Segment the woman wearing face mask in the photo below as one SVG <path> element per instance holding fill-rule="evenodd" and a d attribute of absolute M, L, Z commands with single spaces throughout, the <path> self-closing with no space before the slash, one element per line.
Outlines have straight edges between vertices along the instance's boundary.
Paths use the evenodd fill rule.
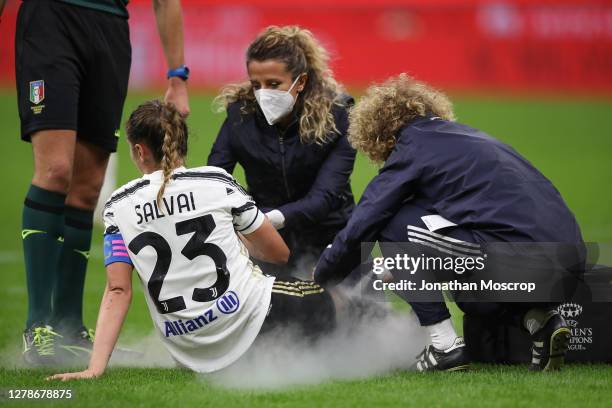
<path fill-rule="evenodd" d="M 263 31 L 249 46 L 246 55 L 246 65 L 249 81 L 226 86 L 216 100 L 227 112 L 227 117 L 218 135 L 208 159 L 208 164 L 220 167 L 232 174 L 237 162 L 244 168 L 249 192 L 284 238 L 291 251 L 290 263 L 281 271 L 307 275 L 323 250 L 346 223 L 354 207 L 354 201 L 349 182 L 355 159 L 355 152 L 347 141 L 347 109 L 353 102 L 334 79 L 327 63 L 329 58 L 327 52 L 308 31 L 295 27 L 272 27 Z M 267 272 L 272 273 L 282 272 L 268 265 Z"/>

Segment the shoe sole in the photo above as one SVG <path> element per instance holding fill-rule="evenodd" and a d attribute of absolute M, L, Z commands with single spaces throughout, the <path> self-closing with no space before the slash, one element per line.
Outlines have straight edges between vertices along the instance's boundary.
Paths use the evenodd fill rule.
<path fill-rule="evenodd" d="M 465 371 L 469 370 L 470 366 L 469 364 L 465 364 L 467 365 L 462 365 L 455 367 L 450 368 L 445 370 L 446 372 Z"/>
<path fill-rule="evenodd" d="M 29 357 L 22 353 L 22 359 L 26 365 L 33 367 L 48 367 L 57 365 L 56 357 Z"/>
<path fill-rule="evenodd" d="M 565 356 L 568 350 L 568 344 L 571 336 L 571 332 L 569 328 L 563 327 L 554 331 L 550 338 L 549 360 L 543 370 L 544 371 L 551 371 L 560 369 L 564 363 Z"/>
<path fill-rule="evenodd" d="M 465 371 L 469 370 L 470 366 L 469 364 L 465 364 L 467 365 L 462 365 L 442 370 L 433 369 L 425 370 L 420 370 L 417 368 L 414 370 L 420 373 L 437 372 L 448 372 Z"/>

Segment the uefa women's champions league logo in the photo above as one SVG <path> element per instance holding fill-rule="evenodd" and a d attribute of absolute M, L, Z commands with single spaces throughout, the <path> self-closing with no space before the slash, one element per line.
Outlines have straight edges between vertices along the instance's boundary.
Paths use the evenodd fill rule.
<path fill-rule="evenodd" d="M 571 327 L 576 327 L 578 323 L 576 319 L 578 316 L 582 314 L 583 310 L 582 306 L 576 303 L 565 303 L 558 306 L 557 310 L 563 317 Z"/>
<path fill-rule="evenodd" d="M 580 304 L 574 303 L 565 303 L 558 306 L 557 310 L 564 318 L 570 327 L 571 329 L 571 335 L 569 347 L 569 350 L 574 351 L 583 351 L 587 349 L 586 345 L 593 343 L 593 327 L 578 327 L 578 322 L 577 318 L 583 313 L 583 308 Z"/>

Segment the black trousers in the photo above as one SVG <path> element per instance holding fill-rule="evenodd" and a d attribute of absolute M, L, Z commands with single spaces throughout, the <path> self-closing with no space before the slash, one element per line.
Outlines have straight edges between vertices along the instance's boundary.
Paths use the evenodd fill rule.
<path fill-rule="evenodd" d="M 329 293 L 323 288 L 313 281 L 305 281 L 294 278 L 287 278 L 282 280 L 278 279 L 274 282 L 269 312 L 260 331 L 260 335 L 273 330 L 292 330 L 300 338 L 311 340 L 328 333 L 336 327 L 336 313 L 334 301 Z"/>
<path fill-rule="evenodd" d="M 476 233 L 472 230 L 453 225 L 438 229 L 433 226 L 428 227 L 421 217 L 435 214 L 408 202 L 396 215 L 381 234 L 380 242 L 396 242 L 397 248 L 411 252 L 412 257 L 424 256 L 436 258 L 448 258 L 484 256 L 485 250 L 489 251 L 491 244 L 482 240 L 486 234 Z M 485 301 L 460 301 L 470 296 L 463 296 L 461 290 L 454 293 L 458 307 L 467 315 L 484 316 L 508 319 L 519 322 L 528 310 L 535 307 L 551 307 L 560 303 L 552 301 L 496 301 L 490 298 Z M 395 292 L 410 304 L 417 316 L 422 326 L 429 326 L 450 318 L 450 314 L 441 291 L 428 291 L 424 294 L 404 290 Z M 432 271 L 418 271 L 414 274 L 391 271 L 395 281 L 404 280 L 413 280 L 420 287 L 420 277 Z M 506 268 L 494 273 L 518 278 L 519 281 L 530 274 L 519 269 Z M 452 271 L 434 275 L 438 281 L 449 281 L 459 277 Z M 394 256 L 397 251 L 386 255 L 383 247 L 384 257 Z M 400 242 L 408 242 L 408 245 L 401 246 Z"/>

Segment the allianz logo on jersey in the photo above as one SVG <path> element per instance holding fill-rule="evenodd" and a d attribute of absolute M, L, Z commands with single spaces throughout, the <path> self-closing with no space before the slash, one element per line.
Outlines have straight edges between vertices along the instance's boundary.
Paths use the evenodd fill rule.
<path fill-rule="evenodd" d="M 222 313 L 227 314 L 231 314 L 238 310 L 240 304 L 239 299 L 236 293 L 232 291 L 227 291 L 221 298 L 217 299 L 216 303 L 218 310 Z"/>
<path fill-rule="evenodd" d="M 240 303 L 238 295 L 232 291 L 228 291 L 216 300 L 215 306 L 208 308 L 200 315 L 193 319 L 184 321 L 182 319 L 164 322 L 165 330 L 165 337 L 185 335 L 198 330 L 210 324 L 219 318 L 218 312 L 227 315 L 234 313 L 239 309 Z"/>

